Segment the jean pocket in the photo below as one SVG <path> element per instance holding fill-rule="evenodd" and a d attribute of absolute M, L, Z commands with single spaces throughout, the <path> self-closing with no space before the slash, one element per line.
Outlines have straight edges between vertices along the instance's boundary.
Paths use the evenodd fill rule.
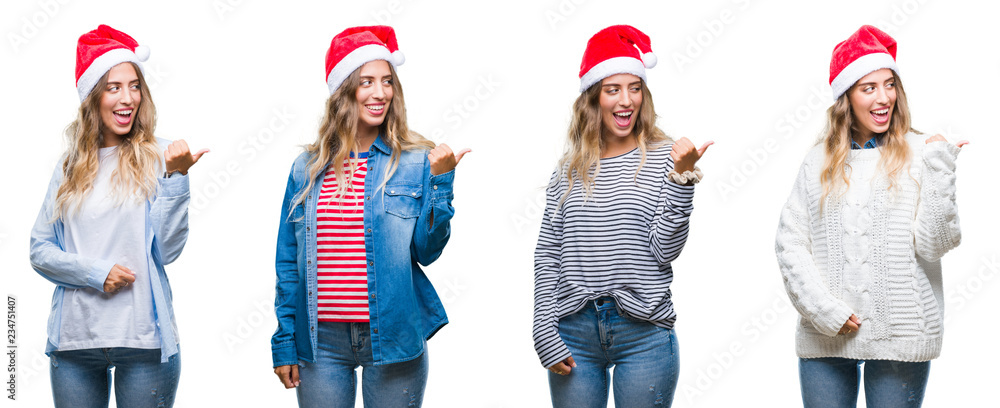
<path fill-rule="evenodd" d="M 420 213 L 422 197 L 422 186 L 415 184 L 398 184 L 385 187 L 384 203 L 385 211 L 390 214 L 403 218 L 416 218 Z"/>

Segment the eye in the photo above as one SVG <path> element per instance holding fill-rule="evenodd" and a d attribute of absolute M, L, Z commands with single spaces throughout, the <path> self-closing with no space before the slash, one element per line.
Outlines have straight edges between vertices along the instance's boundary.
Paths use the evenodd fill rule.
<path fill-rule="evenodd" d="M 617 88 L 607 88 L 605 92 L 610 95 L 614 95 L 614 94 L 618 93 L 619 89 Z"/>
<path fill-rule="evenodd" d="M 895 87 L 895 83 L 894 82 L 890 82 L 886 84 L 886 87 L 889 88 L 893 88 Z"/>
<path fill-rule="evenodd" d="M 383 82 L 384 85 L 392 85 L 393 81 L 392 79 L 384 79 Z"/>
<path fill-rule="evenodd" d="M 639 85 L 632 87 L 631 90 L 633 92 L 640 92 L 641 90 L 641 86 L 637 86 Z"/>
<path fill-rule="evenodd" d="M 372 81 L 367 79 L 361 81 L 361 86 L 367 86 L 371 85 Z"/>
<path fill-rule="evenodd" d="M 129 87 L 133 90 L 140 90 L 140 85 L 138 84 L 134 84 Z"/>
<path fill-rule="evenodd" d="M 870 85 L 865 85 L 862 89 L 862 91 L 868 93 L 868 92 L 872 92 L 874 89 L 874 87 Z"/>

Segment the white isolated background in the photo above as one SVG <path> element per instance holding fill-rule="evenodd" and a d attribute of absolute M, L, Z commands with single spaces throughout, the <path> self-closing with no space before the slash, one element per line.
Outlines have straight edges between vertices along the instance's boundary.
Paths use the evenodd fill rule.
<path fill-rule="evenodd" d="M 579 63 L 588 37 L 607 25 L 629 23 L 648 33 L 660 64 L 647 72 L 661 127 L 673 136 L 716 142 L 699 164 L 708 177 L 698 187 L 688 246 L 673 266 L 681 371 L 674 407 L 800 406 L 794 343 L 795 313 L 784 294 L 772 248 L 778 216 L 801 160 L 822 129 L 829 101 L 828 66 L 832 47 L 866 22 L 884 28 L 899 41 L 898 59 L 917 129 L 971 141 L 958 160 L 958 191 L 964 243 L 943 258 L 947 330 L 942 356 L 934 361 L 924 406 L 984 406 L 997 380 L 987 368 L 997 366 L 995 313 L 1000 307 L 995 167 L 989 154 L 998 150 L 996 118 L 1000 60 L 993 44 L 1000 36 L 996 5 L 989 2 L 922 0 L 810 2 L 750 1 L 661 2 L 562 0 L 485 2 L 401 1 L 286 3 L 240 0 L 137 2 L 33 0 L 0 5 L 0 85 L 0 122 L 4 127 L 0 245 L 4 293 L 18 297 L 18 400 L 8 406 L 37 407 L 52 404 L 47 359 L 43 353 L 52 285 L 30 270 L 27 239 L 53 168 L 64 147 L 63 129 L 74 119 L 78 104 L 73 78 L 76 37 L 103 22 L 124 31 L 152 49 L 145 71 L 160 115 L 156 135 L 212 150 L 191 171 L 190 237 L 182 257 L 168 268 L 180 330 L 183 366 L 176 406 L 295 406 L 295 392 L 282 389 L 272 371 L 269 340 L 275 326 L 273 311 L 273 256 L 280 201 L 291 162 L 303 144 L 314 140 L 328 92 L 324 80 L 324 57 L 331 38 L 346 27 L 381 22 L 395 26 L 407 62 L 399 70 L 412 128 L 439 143 L 474 149 L 458 166 L 452 239 L 440 260 L 425 269 L 445 302 L 451 322 L 430 341 L 431 371 L 424 401 L 428 407 L 540 407 L 549 405 L 546 371 L 540 367 L 531 342 L 533 252 L 542 210 L 544 187 L 563 148 L 572 103 L 577 96 Z"/>

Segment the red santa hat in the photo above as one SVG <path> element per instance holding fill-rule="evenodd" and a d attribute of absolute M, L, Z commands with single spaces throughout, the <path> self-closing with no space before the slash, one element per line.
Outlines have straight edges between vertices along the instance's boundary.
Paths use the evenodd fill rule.
<path fill-rule="evenodd" d="M 81 102 L 85 99 L 104 75 L 113 67 L 124 62 L 132 62 L 137 64 L 142 68 L 140 63 L 147 60 L 150 52 L 148 47 L 139 45 L 131 36 L 106 25 L 101 25 L 96 29 L 79 36 L 77 47 L 76 84 Z"/>
<path fill-rule="evenodd" d="M 603 29 L 590 38 L 584 54 L 579 75 L 581 82 L 580 92 L 584 91 L 594 84 L 599 82 L 605 78 L 617 74 L 626 73 L 635 75 L 646 81 L 645 69 L 656 66 L 657 60 L 651 49 L 649 37 L 638 29 L 627 25 L 615 25 Z"/>
<path fill-rule="evenodd" d="M 364 26 L 348 28 L 333 38 L 326 56 L 326 77 L 330 94 L 334 93 L 342 83 L 352 72 L 368 62 L 376 60 L 384 60 L 397 67 L 405 62 L 404 56 L 398 48 L 394 28 L 387 26 Z"/>
<path fill-rule="evenodd" d="M 886 33 L 870 25 L 864 25 L 846 40 L 840 43 L 834 48 L 830 65 L 830 80 L 834 101 L 847 91 L 853 84 L 866 75 L 879 69 L 888 68 L 899 74 L 895 61 L 896 55 L 896 41 Z"/>

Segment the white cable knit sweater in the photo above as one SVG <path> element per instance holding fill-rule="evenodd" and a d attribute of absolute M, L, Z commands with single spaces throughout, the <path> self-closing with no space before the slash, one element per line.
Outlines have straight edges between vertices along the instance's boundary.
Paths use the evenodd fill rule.
<path fill-rule="evenodd" d="M 890 190 L 888 177 L 878 168 L 881 149 L 852 150 L 848 156 L 850 186 L 841 197 L 835 191 L 828 196 L 821 214 L 819 202 L 823 190 L 819 179 L 825 156 L 822 145 L 812 149 L 803 163 L 791 194 L 781 214 L 776 239 L 776 254 L 787 292 L 800 317 L 796 337 L 796 353 L 801 358 L 835 357 L 920 362 L 939 357 L 942 340 L 943 298 L 940 257 L 960 243 L 959 222 L 955 200 L 955 160 L 960 149 L 948 142 L 925 143 L 926 136 L 910 134 L 906 137 L 912 151 L 910 169 L 899 174 L 896 188 Z M 836 335 L 853 313 L 862 320 L 859 332 L 844 335 Z"/>

